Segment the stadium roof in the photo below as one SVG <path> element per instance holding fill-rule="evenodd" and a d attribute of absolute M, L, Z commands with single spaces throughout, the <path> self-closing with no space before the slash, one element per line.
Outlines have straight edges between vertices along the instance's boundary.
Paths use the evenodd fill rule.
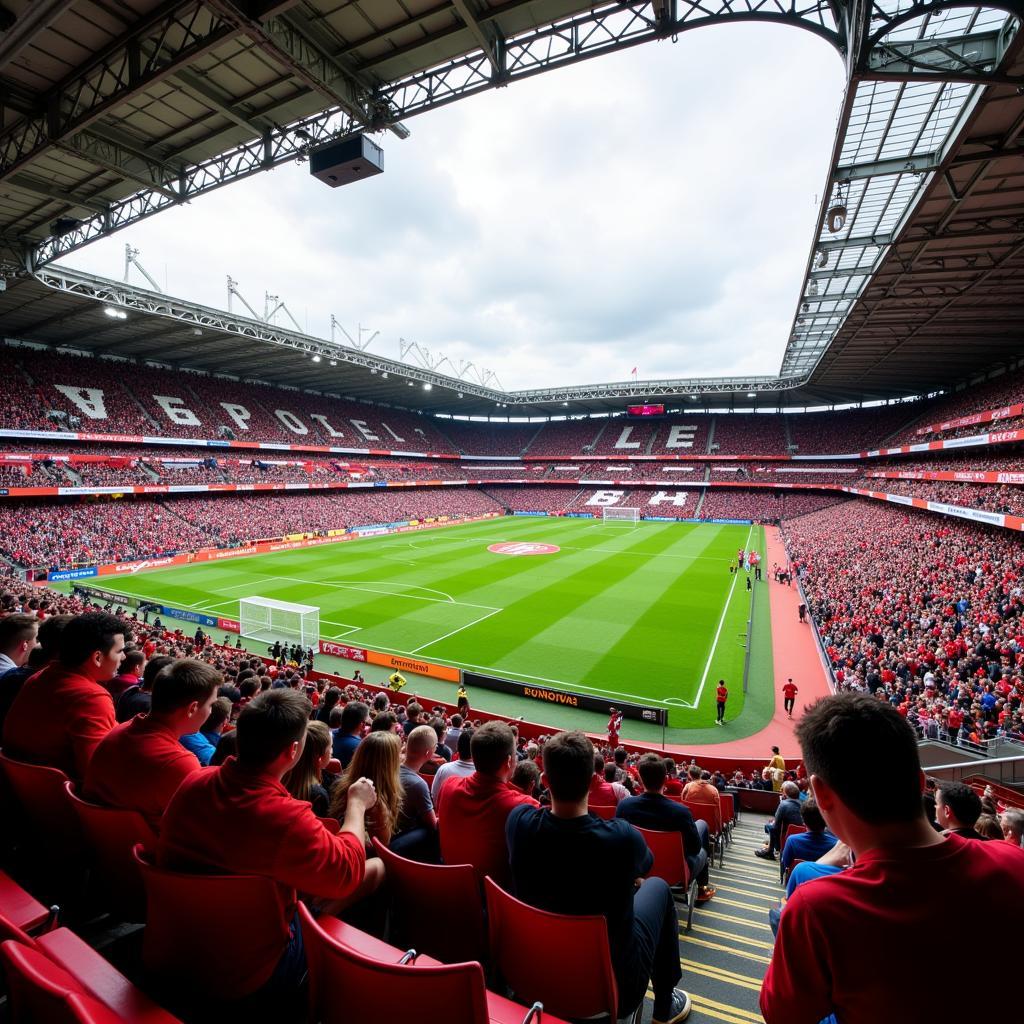
<path fill-rule="evenodd" d="M 404 120 L 445 103 L 579 60 L 710 24 L 739 20 L 788 24 L 809 30 L 832 43 L 847 61 L 848 83 L 804 284 L 779 378 L 606 384 L 506 394 L 350 350 L 323 350 L 345 368 L 339 391 L 382 401 L 493 415 L 618 410 L 630 399 L 679 400 L 690 392 L 717 397 L 702 404 L 752 404 L 747 393 L 772 395 L 758 405 L 805 405 L 894 397 L 939 388 L 1021 351 L 1021 244 L 1024 239 L 1024 64 L 1019 26 L 1024 0 L 1005 0 L 1002 8 L 964 8 L 949 0 L 879 0 L 867 6 L 840 0 L 653 0 L 586 5 L 570 0 L 362 0 L 341 4 L 324 0 L 126 0 L 115 7 L 103 0 L 0 0 L 0 270 L 19 275 L 0 300 L 5 333 L 237 373 L 240 359 L 260 379 L 329 389 L 322 367 L 307 360 L 318 341 L 106 282 L 45 265 L 102 235 L 228 183 L 305 154 L 320 143 L 359 130 L 407 131 Z M 152 314 L 97 325 L 96 297 Z M 409 381 L 434 385 L 413 403 Z"/>

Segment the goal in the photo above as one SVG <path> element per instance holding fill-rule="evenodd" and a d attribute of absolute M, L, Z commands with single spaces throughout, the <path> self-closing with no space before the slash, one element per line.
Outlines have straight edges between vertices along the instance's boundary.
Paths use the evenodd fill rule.
<path fill-rule="evenodd" d="M 635 526 L 639 522 L 640 516 L 640 510 L 635 507 L 603 507 L 602 512 L 602 521 L 606 524 L 623 524 Z"/>
<path fill-rule="evenodd" d="M 241 636 L 270 642 L 279 641 L 299 642 L 303 647 L 317 648 L 319 640 L 319 608 L 261 597 L 248 597 L 240 600 L 239 615 Z"/>

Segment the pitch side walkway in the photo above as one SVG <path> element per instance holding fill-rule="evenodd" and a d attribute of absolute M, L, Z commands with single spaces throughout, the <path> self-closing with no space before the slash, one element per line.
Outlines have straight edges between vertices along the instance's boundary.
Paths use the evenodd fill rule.
<path fill-rule="evenodd" d="M 790 722 L 784 713 L 781 686 L 791 676 L 799 688 L 796 704 L 797 717 L 802 707 L 831 692 L 829 684 L 821 663 L 810 623 L 799 623 L 798 607 L 800 600 L 798 588 L 779 585 L 769 576 L 772 564 L 787 565 L 789 560 L 777 527 L 765 527 L 766 546 L 764 585 L 769 591 L 775 689 L 775 711 L 769 724 L 755 734 L 732 742 L 703 745 L 668 745 L 673 752 L 698 754 L 705 757 L 764 757 L 767 764 L 773 744 L 778 746 L 787 762 L 799 760 L 799 749 L 793 733 L 794 722 Z"/>

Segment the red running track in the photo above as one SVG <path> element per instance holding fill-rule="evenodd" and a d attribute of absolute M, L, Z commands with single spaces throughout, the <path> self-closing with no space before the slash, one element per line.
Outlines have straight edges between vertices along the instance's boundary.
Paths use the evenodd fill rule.
<path fill-rule="evenodd" d="M 771 746 L 778 746 L 789 768 L 800 760 L 799 748 L 794 735 L 794 727 L 802 707 L 831 692 L 829 681 L 819 656 L 810 622 L 800 623 L 798 611 L 800 600 L 798 588 L 778 584 L 770 577 L 770 567 L 775 564 L 788 565 L 788 557 L 778 529 L 765 526 L 766 550 L 763 586 L 768 588 L 770 600 L 771 626 L 775 688 L 775 709 L 771 721 L 757 733 L 731 742 L 707 744 L 669 745 L 671 751 L 703 757 L 761 758 L 766 765 L 771 758 Z M 791 676 L 799 689 L 794 720 L 790 721 L 784 712 L 781 686 Z M 728 722 L 723 730 L 728 734 Z"/>

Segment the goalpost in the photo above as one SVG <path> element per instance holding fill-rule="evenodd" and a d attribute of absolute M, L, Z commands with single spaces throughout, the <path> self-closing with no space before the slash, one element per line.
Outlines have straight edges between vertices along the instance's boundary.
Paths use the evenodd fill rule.
<path fill-rule="evenodd" d="M 319 636 L 319 607 L 281 601 L 260 597 L 250 597 L 239 600 L 239 619 L 241 636 L 273 643 L 278 640 L 299 643 L 304 647 L 318 648 Z"/>
<path fill-rule="evenodd" d="M 640 512 L 639 508 L 633 507 L 612 507 L 606 506 L 602 508 L 602 522 L 605 524 L 623 524 L 635 526 L 639 522 L 640 516 Z"/>

